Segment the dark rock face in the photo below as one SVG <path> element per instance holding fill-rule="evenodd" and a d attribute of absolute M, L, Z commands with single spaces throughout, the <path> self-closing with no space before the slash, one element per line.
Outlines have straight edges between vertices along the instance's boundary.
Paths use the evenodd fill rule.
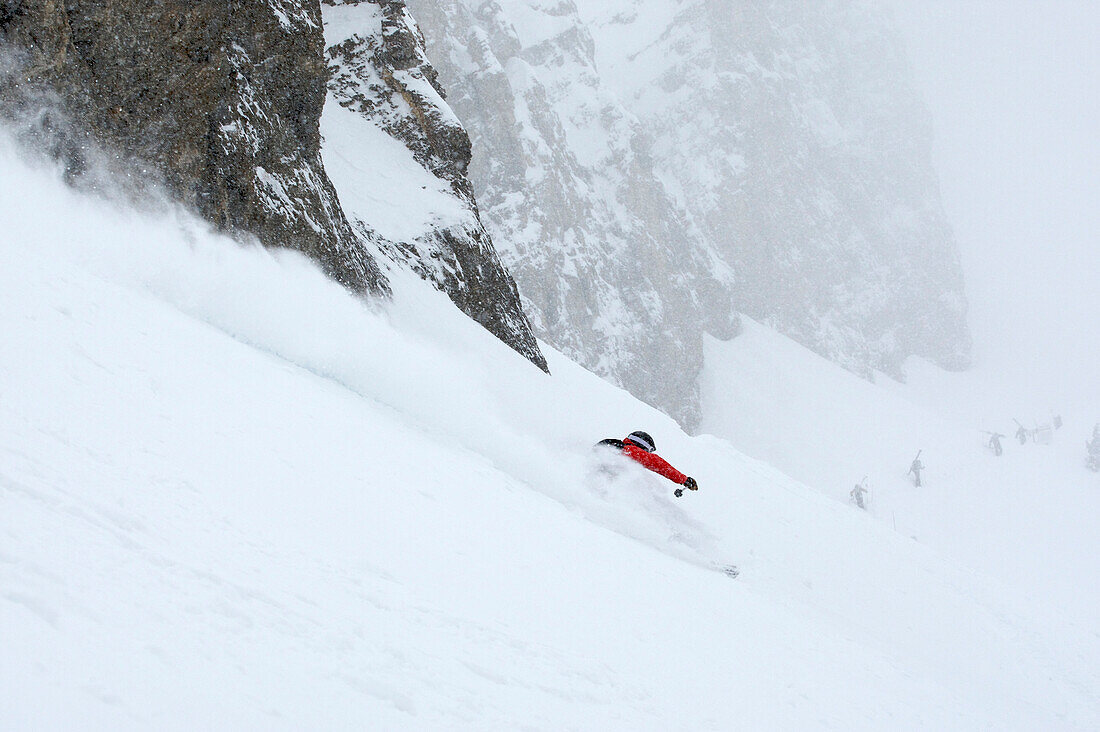
<path fill-rule="evenodd" d="M 369 120 L 410 151 L 414 163 L 442 182 L 462 213 L 451 220 L 434 224 L 403 240 L 396 242 L 374 228 L 367 215 L 348 207 L 348 215 L 363 238 L 374 243 L 384 255 L 399 266 L 408 267 L 446 293 L 459 308 L 530 361 L 547 371 L 547 366 L 522 307 L 516 285 L 498 257 L 490 237 L 482 224 L 468 173 L 472 146 L 467 132 L 444 101 L 444 91 L 424 51 L 424 39 L 402 0 L 324 0 L 329 61 L 333 75 L 329 84 L 331 102 Z"/>
<path fill-rule="evenodd" d="M 386 281 L 348 223 L 321 162 L 318 123 L 325 99 L 327 72 L 318 1 L 158 0 L 152 3 L 112 0 L 5 0 L 0 10 L 0 32 L 5 43 L 21 52 L 19 84 L 52 90 L 64 103 L 64 113 L 97 141 L 137 164 L 155 168 L 170 192 L 220 228 L 253 233 L 266 245 L 298 249 L 316 258 L 334 278 L 353 290 L 366 293 L 385 293 Z M 18 100 L 20 90 L 8 87 L 6 98 Z"/>

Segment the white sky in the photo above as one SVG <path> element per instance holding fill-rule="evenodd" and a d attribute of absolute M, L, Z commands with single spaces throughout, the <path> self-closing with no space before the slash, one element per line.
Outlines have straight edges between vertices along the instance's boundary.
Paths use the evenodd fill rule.
<path fill-rule="evenodd" d="M 1055 365 L 1073 364 L 1074 375 L 1100 392 L 1100 207 L 1100 87 L 1100 3 L 1080 0 L 888 0 L 905 34 L 918 83 L 933 114 L 936 132 L 935 154 L 945 205 L 963 251 L 979 367 L 1025 356 L 1037 380 L 1058 373 Z M 1028 343 L 1032 353 L 1020 354 Z"/>

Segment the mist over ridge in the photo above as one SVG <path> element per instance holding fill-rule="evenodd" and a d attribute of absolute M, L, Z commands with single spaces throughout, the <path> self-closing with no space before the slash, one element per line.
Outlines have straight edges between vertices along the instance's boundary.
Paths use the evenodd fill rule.
<path fill-rule="evenodd" d="M 410 0 L 453 107 L 471 134 L 474 151 L 470 173 L 485 221 L 517 283 L 537 333 L 569 355 L 694 429 L 699 415 L 697 375 L 702 365 L 702 334 L 728 338 L 737 333 L 737 312 L 745 312 L 863 376 L 879 370 L 903 379 L 903 360 L 915 354 L 956 370 L 969 364 L 970 344 L 959 254 L 941 203 L 931 156 L 931 127 L 896 29 L 881 7 L 863 2 L 610 2 L 514 0 L 434 3 Z"/>

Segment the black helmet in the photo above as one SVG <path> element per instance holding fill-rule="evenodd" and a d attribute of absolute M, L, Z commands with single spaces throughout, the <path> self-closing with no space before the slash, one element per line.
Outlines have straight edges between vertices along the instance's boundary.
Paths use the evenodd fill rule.
<path fill-rule="evenodd" d="M 648 452 L 655 452 L 655 442 L 649 434 L 643 431 L 634 431 L 628 435 L 625 439 L 640 447 Z"/>

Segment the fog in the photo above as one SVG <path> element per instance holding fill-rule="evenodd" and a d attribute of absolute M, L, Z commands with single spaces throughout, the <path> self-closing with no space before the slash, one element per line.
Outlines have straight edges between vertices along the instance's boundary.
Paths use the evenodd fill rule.
<path fill-rule="evenodd" d="M 967 282 L 976 371 L 1012 377 L 1019 389 L 1068 401 L 1080 398 L 1095 406 L 1100 400 L 1100 351 L 1096 343 L 1100 321 L 1100 250 L 1097 246 L 1100 192 L 1100 104 L 1100 54 L 1094 39 L 1100 23 L 1100 6 L 1088 1 L 890 0 L 906 41 L 919 86 L 931 110 L 935 128 L 935 163 L 940 175 L 945 208 L 958 236 Z"/>

